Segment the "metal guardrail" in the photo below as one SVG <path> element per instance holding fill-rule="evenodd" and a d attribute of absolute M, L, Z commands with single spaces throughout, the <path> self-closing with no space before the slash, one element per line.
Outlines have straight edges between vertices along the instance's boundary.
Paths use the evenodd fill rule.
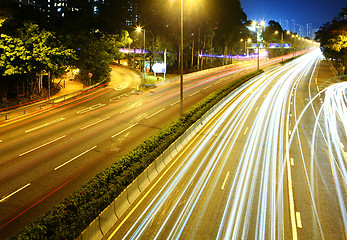
<path fill-rule="evenodd" d="M 89 91 L 105 84 L 106 83 L 100 83 L 84 88 L 81 90 L 61 96 L 57 97 L 55 97 L 45 100 L 41 101 L 11 110 L 0 112 L 0 121 L 13 119 L 19 117 L 21 117 L 31 112 L 43 110 L 46 106 L 52 107 L 51 106 L 64 101 L 68 99 L 74 98 L 75 96 L 79 95 L 84 92 L 88 92 Z"/>

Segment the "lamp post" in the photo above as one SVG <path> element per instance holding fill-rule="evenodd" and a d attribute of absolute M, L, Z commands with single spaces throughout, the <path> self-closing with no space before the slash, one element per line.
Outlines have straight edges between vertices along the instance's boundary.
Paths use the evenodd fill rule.
<path fill-rule="evenodd" d="M 145 30 L 143 27 L 144 35 L 144 39 L 143 52 L 143 56 L 144 60 L 142 61 L 144 61 L 143 66 L 144 71 L 143 78 L 143 85 L 145 82 L 146 69 L 145 66 Z M 137 27 L 136 29 L 139 33 L 140 31 L 141 33 L 142 29 L 141 27 Z"/>
<path fill-rule="evenodd" d="M 183 114 L 183 0 L 181 0 L 181 4 L 180 9 L 181 9 L 180 20 L 180 52 L 180 115 L 182 118 Z"/>

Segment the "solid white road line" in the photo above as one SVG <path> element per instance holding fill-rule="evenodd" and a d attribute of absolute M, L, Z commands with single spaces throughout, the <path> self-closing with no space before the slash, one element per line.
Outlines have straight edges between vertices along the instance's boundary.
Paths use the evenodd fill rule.
<path fill-rule="evenodd" d="M 30 183 L 27 184 L 21 188 L 10 194 L 4 197 L 0 200 L 0 203 L 5 201 L 12 196 L 17 193 L 29 186 L 32 184 Z"/>
<path fill-rule="evenodd" d="M 82 156 L 83 155 L 84 155 L 89 152 L 96 148 L 98 146 L 96 146 L 92 147 L 91 149 L 89 149 L 75 157 L 61 165 L 55 168 L 54 170 L 57 170 L 62 167 L 78 158 Z"/>
<path fill-rule="evenodd" d="M 80 130 L 83 130 L 97 124 L 106 120 L 110 118 L 111 117 L 106 117 L 108 118 L 105 118 L 93 123 L 81 128 Z"/>
<path fill-rule="evenodd" d="M 152 117 L 165 110 L 165 108 L 162 109 L 147 117 L 145 118 L 148 119 Z"/>
<path fill-rule="evenodd" d="M 133 127 L 139 124 L 137 123 L 135 124 L 134 124 L 125 129 L 118 133 L 112 136 L 111 138 L 113 138 L 119 135 Z"/>
<path fill-rule="evenodd" d="M 64 136 L 58 138 L 46 143 L 39 146 L 35 148 L 21 154 L 18 156 L 22 156 L 34 151 L 45 146 L 57 141 L 61 139 L 66 137 L 68 135 L 64 135 Z"/>
<path fill-rule="evenodd" d="M 227 180 L 229 176 L 230 172 L 228 171 L 225 178 L 221 188 L 223 190 L 225 187 Z"/>
<path fill-rule="evenodd" d="M 31 129 L 25 131 L 25 133 L 28 133 L 42 128 L 48 126 L 59 122 L 65 120 L 65 118 L 60 118 L 55 120 L 44 124 Z"/>

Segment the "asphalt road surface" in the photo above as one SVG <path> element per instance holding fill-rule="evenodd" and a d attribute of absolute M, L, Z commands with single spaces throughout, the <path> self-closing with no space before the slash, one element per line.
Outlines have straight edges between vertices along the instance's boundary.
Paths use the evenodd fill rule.
<path fill-rule="evenodd" d="M 282 67 L 268 71 L 242 87 L 234 93 L 235 97 L 210 121 L 199 132 L 182 150 L 165 170 L 116 223 L 105 239 L 346 239 L 347 223 L 346 214 L 347 194 L 346 152 L 347 146 L 346 132 L 347 128 L 346 104 L 347 83 L 322 77 L 331 75 L 325 65 L 320 64 L 321 55 L 320 51 L 314 51 Z"/>
<path fill-rule="evenodd" d="M 172 121 L 179 117 L 179 81 L 175 80 L 162 83 L 156 89 L 145 92 L 139 95 L 131 93 L 138 83 L 138 79 L 130 72 L 119 68 L 113 77 L 119 79 L 103 88 L 83 94 L 76 98 L 61 102 L 54 106 L 6 121 L 0 121 L 0 236 L 4 238 L 10 237 L 69 195 L 77 188 L 84 184 L 99 172 L 105 169 L 130 150 L 134 149 L 137 145 Z M 244 65 L 227 67 L 216 70 L 202 72 L 185 77 L 184 84 L 184 109 L 188 108 L 202 99 L 212 92 L 236 78 L 256 69 L 256 62 L 251 62 Z M 270 66 L 279 62 L 281 58 L 261 61 L 261 67 Z"/>

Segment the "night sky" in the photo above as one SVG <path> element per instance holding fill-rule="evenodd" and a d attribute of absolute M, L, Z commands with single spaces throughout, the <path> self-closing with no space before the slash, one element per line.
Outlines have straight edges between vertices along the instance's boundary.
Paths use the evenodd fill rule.
<path fill-rule="evenodd" d="M 319 28 L 323 23 L 332 21 L 334 17 L 335 17 L 340 13 L 342 8 L 347 6 L 347 0 L 240 0 L 241 6 L 246 14 L 249 20 L 265 20 L 267 23 L 269 20 L 284 19 L 290 20 L 294 19 L 298 23 L 304 23 L 311 22 L 314 28 Z"/>

